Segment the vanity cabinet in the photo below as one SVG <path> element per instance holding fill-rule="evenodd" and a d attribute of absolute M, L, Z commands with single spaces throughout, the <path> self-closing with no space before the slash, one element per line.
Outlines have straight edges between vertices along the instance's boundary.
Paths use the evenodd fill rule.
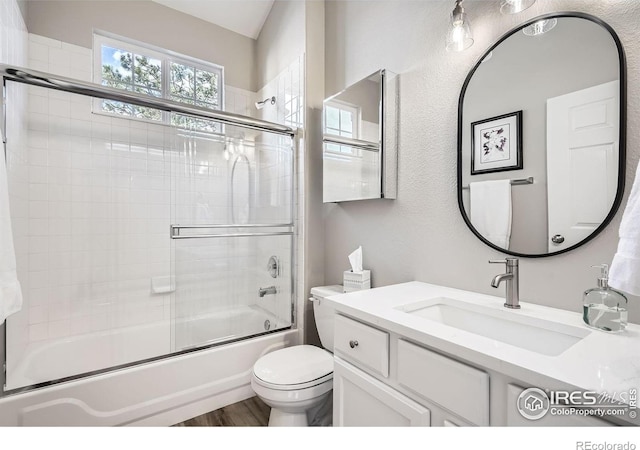
<path fill-rule="evenodd" d="M 478 367 L 411 341 L 405 336 L 338 313 L 335 320 L 333 426 L 613 426 L 610 422 L 597 418 L 572 415 L 556 416 L 549 414 L 537 421 L 526 420 L 517 409 L 517 399 L 528 384 L 491 370 Z"/>
<path fill-rule="evenodd" d="M 448 426 L 489 425 L 489 378 L 486 373 L 392 335 L 388 332 L 339 314 L 335 320 L 334 359 L 334 426 Z"/>

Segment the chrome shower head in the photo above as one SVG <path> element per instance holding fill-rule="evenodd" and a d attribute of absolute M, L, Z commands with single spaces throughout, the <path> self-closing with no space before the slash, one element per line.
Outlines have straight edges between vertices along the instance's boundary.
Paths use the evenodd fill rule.
<path fill-rule="evenodd" d="M 276 101 L 276 97 L 274 96 L 271 97 L 266 99 L 262 101 L 255 102 L 255 107 L 259 110 L 263 108 L 268 101 L 271 105 L 275 105 Z"/>

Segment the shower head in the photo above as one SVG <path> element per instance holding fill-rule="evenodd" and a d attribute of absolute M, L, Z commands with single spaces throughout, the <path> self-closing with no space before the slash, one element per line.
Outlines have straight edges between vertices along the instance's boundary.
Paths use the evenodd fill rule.
<path fill-rule="evenodd" d="M 261 110 L 265 105 L 268 101 L 271 105 L 275 105 L 276 101 L 276 97 L 274 96 L 270 97 L 272 98 L 268 98 L 262 101 L 255 102 L 255 107 L 259 110 Z"/>

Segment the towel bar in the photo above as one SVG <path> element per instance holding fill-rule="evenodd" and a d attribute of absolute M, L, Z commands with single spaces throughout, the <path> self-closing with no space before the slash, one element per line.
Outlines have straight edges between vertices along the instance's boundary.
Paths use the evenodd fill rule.
<path fill-rule="evenodd" d="M 534 178 L 532 177 L 527 177 L 529 178 L 521 179 L 514 179 L 510 180 L 510 184 L 513 185 L 526 185 L 533 184 L 534 182 Z M 463 186 L 462 189 L 464 190 L 468 190 L 470 186 Z"/>

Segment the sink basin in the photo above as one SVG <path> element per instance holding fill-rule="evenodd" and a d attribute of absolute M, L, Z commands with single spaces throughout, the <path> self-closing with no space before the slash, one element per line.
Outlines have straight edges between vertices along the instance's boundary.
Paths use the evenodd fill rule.
<path fill-rule="evenodd" d="M 396 308 L 406 313 L 461 330 L 548 356 L 558 356 L 590 334 L 588 330 L 524 315 L 511 311 L 504 311 L 449 298 L 442 297 L 405 305 Z"/>

